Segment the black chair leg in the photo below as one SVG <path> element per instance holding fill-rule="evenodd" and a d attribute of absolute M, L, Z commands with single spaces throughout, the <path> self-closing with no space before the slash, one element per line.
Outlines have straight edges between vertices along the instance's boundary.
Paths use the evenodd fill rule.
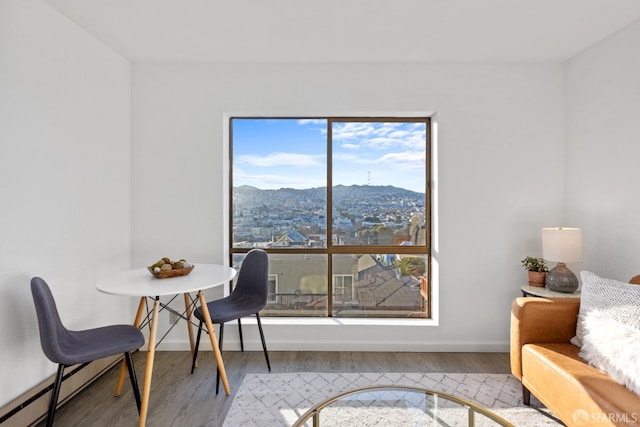
<path fill-rule="evenodd" d="M 243 340 L 243 335 L 242 330 L 241 319 L 239 318 L 237 320 L 238 322 L 239 332 L 239 336 L 241 348 L 242 353 L 244 351 Z"/>
<path fill-rule="evenodd" d="M 47 416 L 47 427 L 52 427 L 56 409 L 58 399 L 63 377 L 64 369 L 65 365 L 59 364 L 56 376 L 53 387 Z"/>
<path fill-rule="evenodd" d="M 202 327 L 202 321 L 200 321 L 198 328 L 197 336 L 196 341 L 194 348 L 193 358 L 192 362 L 191 373 L 192 375 L 194 371 L 197 358 L 200 340 L 201 339 Z"/>
<path fill-rule="evenodd" d="M 219 333 L 219 337 L 218 344 L 220 351 L 222 351 L 223 341 L 224 327 L 224 323 L 220 323 Z M 216 393 L 217 395 L 219 391 L 220 377 L 220 371 L 219 367 L 217 367 L 216 386 Z"/>
<path fill-rule="evenodd" d="M 259 314 L 260 313 L 256 313 L 257 322 L 261 339 L 264 352 L 269 372 L 271 371 L 270 362 L 263 331 L 261 321 Z"/>
<path fill-rule="evenodd" d="M 141 403 L 141 399 L 137 379 L 132 357 L 130 352 L 124 353 L 127 366 L 132 387 L 137 407 L 139 413 L 140 413 Z"/>

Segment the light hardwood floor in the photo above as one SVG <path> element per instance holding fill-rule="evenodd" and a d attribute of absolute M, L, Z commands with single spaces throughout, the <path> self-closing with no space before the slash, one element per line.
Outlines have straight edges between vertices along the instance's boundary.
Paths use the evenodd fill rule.
<path fill-rule="evenodd" d="M 180 426 L 221 426 L 234 396 L 233 392 L 240 386 L 245 373 L 267 373 L 263 352 L 230 352 L 224 351 L 223 355 L 231 389 L 231 396 L 226 396 L 221 384 L 219 394 L 215 395 L 215 363 L 211 352 L 202 352 L 199 356 L 199 365 L 194 374 L 190 375 L 191 357 L 189 352 L 157 352 L 155 362 L 147 425 L 151 427 Z M 510 373 L 509 353 L 421 353 L 359 352 L 281 352 L 271 351 L 270 355 L 272 372 L 415 372 Z M 55 426 L 137 426 L 138 418 L 128 376 L 121 396 L 113 398 L 113 389 L 117 380 L 118 368 L 111 370 L 57 410 L 55 421 Z M 146 352 L 139 352 L 133 355 L 139 382 L 142 388 Z"/>

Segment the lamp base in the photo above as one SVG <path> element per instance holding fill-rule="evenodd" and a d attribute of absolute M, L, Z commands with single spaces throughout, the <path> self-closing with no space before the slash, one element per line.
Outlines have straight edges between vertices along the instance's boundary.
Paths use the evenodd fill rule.
<path fill-rule="evenodd" d="M 560 262 L 552 269 L 548 273 L 545 280 L 545 284 L 548 289 L 553 291 L 567 293 L 573 293 L 578 289 L 579 283 L 575 274 L 566 267 L 565 263 Z"/>

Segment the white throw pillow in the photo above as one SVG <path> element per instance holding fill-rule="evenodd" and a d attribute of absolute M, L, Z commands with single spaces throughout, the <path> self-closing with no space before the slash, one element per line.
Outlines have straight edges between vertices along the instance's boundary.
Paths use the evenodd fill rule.
<path fill-rule="evenodd" d="M 570 341 L 575 345 L 581 347 L 585 331 L 584 322 L 585 317 L 591 310 L 597 310 L 607 313 L 614 319 L 636 328 L 640 330 L 640 285 L 635 285 L 622 282 L 612 279 L 602 278 L 592 272 L 582 271 L 581 276 L 582 282 L 580 307 L 577 322 L 576 336 Z"/>
<path fill-rule="evenodd" d="M 584 318 L 585 333 L 580 354 L 591 365 L 605 372 L 614 380 L 623 385 L 636 394 L 640 396 L 640 329 L 622 322 L 613 318 L 610 313 L 598 310 L 592 310 Z"/>

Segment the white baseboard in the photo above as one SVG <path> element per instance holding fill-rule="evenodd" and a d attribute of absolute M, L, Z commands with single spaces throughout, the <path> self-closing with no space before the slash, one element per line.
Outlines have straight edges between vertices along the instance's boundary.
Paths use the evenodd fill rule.
<path fill-rule="evenodd" d="M 93 362 L 63 382 L 58 401 L 59 406 L 75 395 L 113 366 L 118 363 L 122 356 L 115 356 Z M 33 425 L 45 418 L 48 410 L 51 392 L 47 392 L 26 406 L 2 423 L 3 427 L 21 427 Z M 0 409 L 0 418 L 19 407 L 45 389 L 55 381 L 55 375 L 52 375 L 28 391 L 19 396 L 1 408 Z M 65 368 L 65 373 L 69 372 L 73 367 Z"/>
<path fill-rule="evenodd" d="M 412 342 L 399 343 L 363 342 L 329 342 L 309 341 L 305 342 L 280 340 L 276 341 L 267 339 L 267 348 L 271 351 L 353 351 L 376 352 L 483 352 L 491 353 L 500 352 L 509 352 L 509 342 L 424 342 L 420 343 Z M 182 341 L 165 341 L 158 347 L 158 351 L 190 351 L 190 346 L 188 340 Z M 262 351 L 262 346 L 260 340 L 247 340 L 245 335 L 244 345 L 245 351 Z M 223 350 L 232 351 L 240 351 L 240 343 L 238 339 L 225 339 Z M 199 351 L 212 351 L 210 342 L 201 341 Z"/>

